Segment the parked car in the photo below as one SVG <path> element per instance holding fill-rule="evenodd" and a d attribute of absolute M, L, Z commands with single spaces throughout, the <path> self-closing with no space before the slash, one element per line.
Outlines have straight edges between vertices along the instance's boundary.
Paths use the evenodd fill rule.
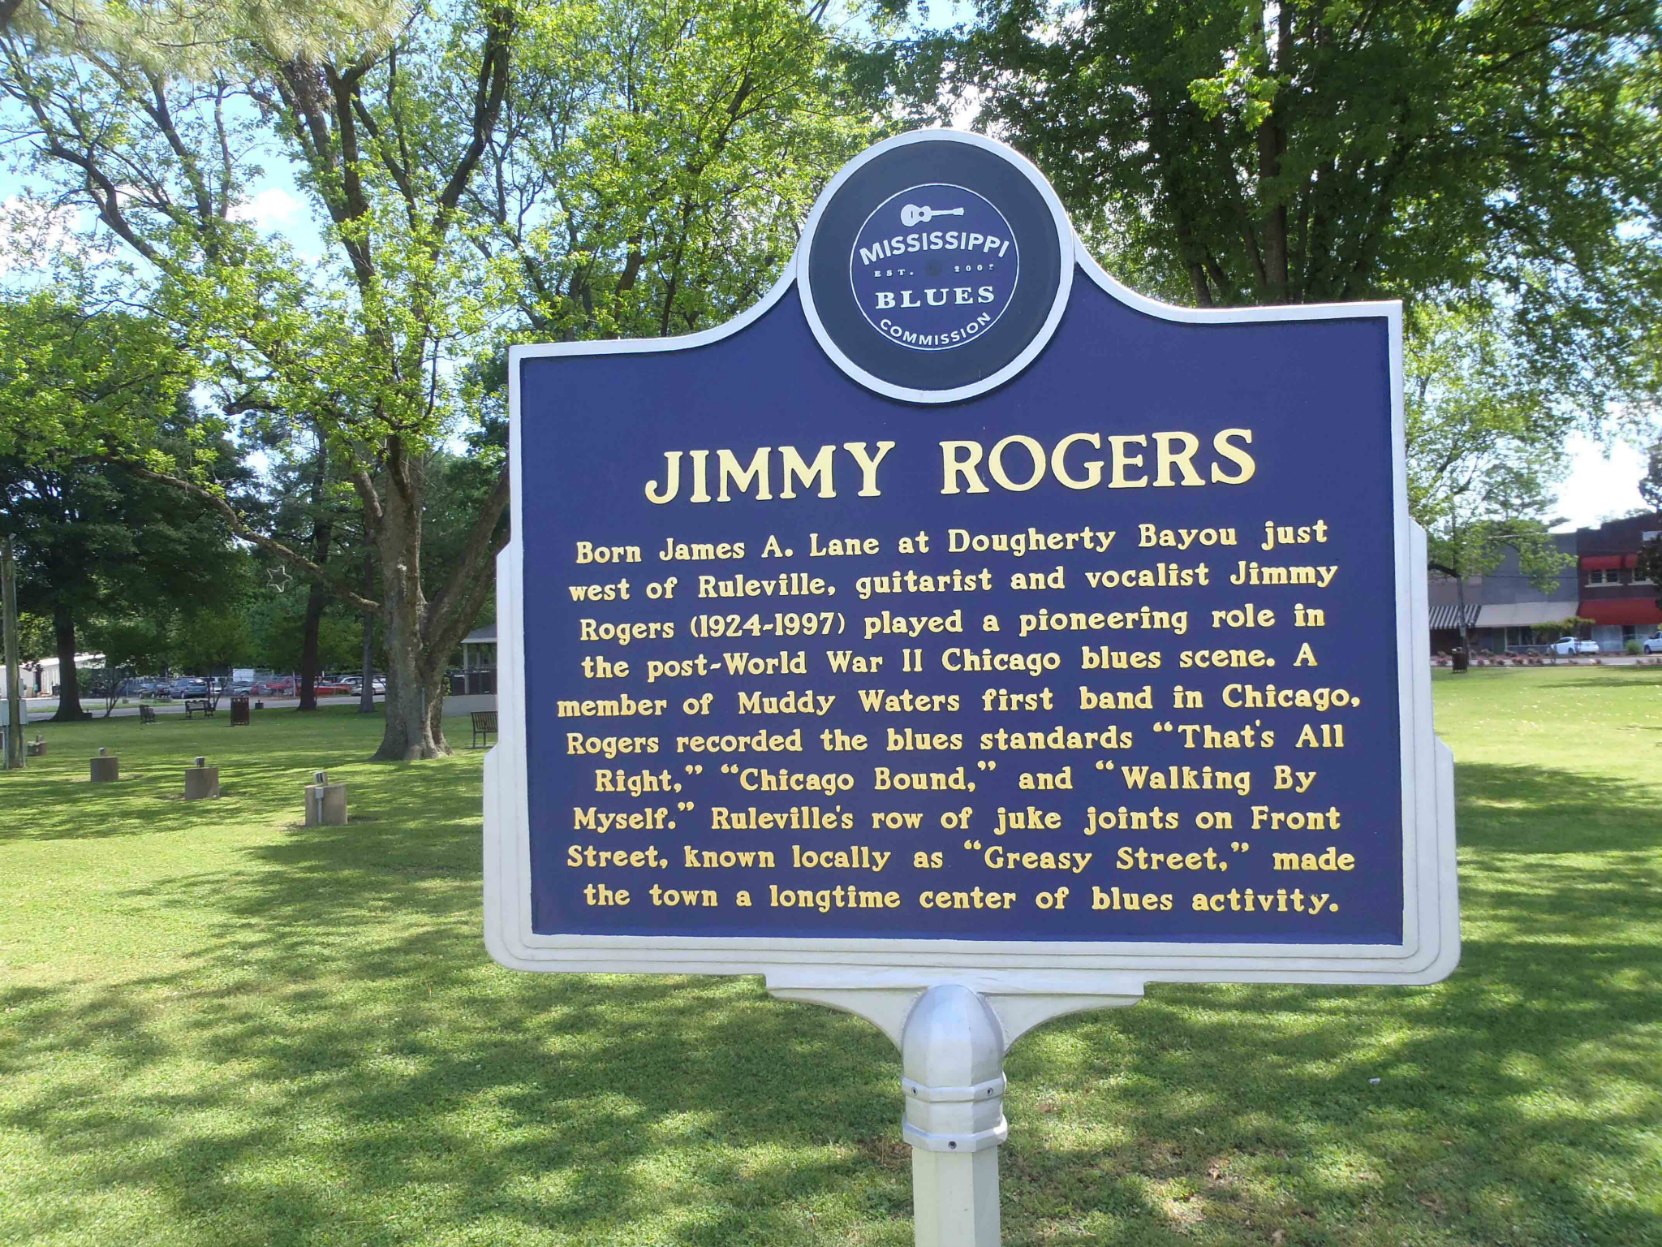
<path fill-rule="evenodd" d="M 1596 654 L 1600 652 L 1599 644 L 1595 640 L 1578 638 L 1571 636 L 1566 636 L 1553 643 L 1552 648 L 1553 653 L 1562 656 L 1574 656 L 1580 654 Z"/>
<path fill-rule="evenodd" d="M 356 689 L 343 681 L 325 678 L 320 678 L 314 682 L 314 693 L 319 696 L 337 695 L 355 693 Z"/>
<path fill-rule="evenodd" d="M 291 677 L 272 677 L 254 682 L 251 691 L 255 696 L 274 696 L 285 697 L 294 696 L 296 691 L 295 680 Z"/>
<path fill-rule="evenodd" d="M 1662 628 L 1642 640 L 1642 650 L 1645 655 L 1662 653 Z"/>
<path fill-rule="evenodd" d="M 173 685 L 172 694 L 175 698 L 188 698 L 207 697 L 210 692 L 210 685 L 208 680 L 203 678 L 186 677 L 175 681 Z"/>

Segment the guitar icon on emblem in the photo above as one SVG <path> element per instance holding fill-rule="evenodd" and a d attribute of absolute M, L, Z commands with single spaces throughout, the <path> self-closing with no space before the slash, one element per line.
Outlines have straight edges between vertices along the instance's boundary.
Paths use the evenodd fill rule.
<path fill-rule="evenodd" d="M 900 215 L 903 225 L 908 227 L 928 222 L 937 216 L 964 216 L 964 207 L 949 209 L 935 209 L 930 207 L 908 204 L 902 207 Z"/>

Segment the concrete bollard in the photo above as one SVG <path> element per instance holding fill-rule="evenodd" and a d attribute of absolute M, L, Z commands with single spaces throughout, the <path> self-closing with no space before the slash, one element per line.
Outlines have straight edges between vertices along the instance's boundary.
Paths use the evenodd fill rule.
<path fill-rule="evenodd" d="M 185 769 L 184 776 L 185 781 L 184 796 L 186 801 L 214 798 L 219 797 L 219 772 L 217 767 L 207 767 L 205 756 L 195 758 L 193 767 Z"/>
<path fill-rule="evenodd" d="M 119 757 L 109 754 L 106 748 L 100 747 L 97 756 L 90 759 L 90 778 L 92 783 L 103 783 L 119 781 Z"/>
<path fill-rule="evenodd" d="M 314 784 L 306 786 L 305 826 L 336 825 L 346 825 L 348 821 L 347 808 L 347 789 L 344 783 L 329 783 L 326 771 L 314 772 Z"/>

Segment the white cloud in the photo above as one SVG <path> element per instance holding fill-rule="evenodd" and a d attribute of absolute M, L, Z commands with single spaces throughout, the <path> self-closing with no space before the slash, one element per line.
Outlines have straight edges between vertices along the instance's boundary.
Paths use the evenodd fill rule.
<path fill-rule="evenodd" d="M 1645 505 L 1638 492 L 1638 483 L 1645 473 L 1645 454 L 1632 445 L 1619 442 L 1607 449 L 1583 434 L 1573 434 L 1565 443 L 1572 468 L 1558 493 L 1558 511 L 1568 522 L 1560 528 L 1593 526 L 1605 520 L 1630 514 Z"/>
<path fill-rule="evenodd" d="M 108 244 L 93 233 L 85 213 L 71 206 L 54 204 L 23 194 L 17 194 L 0 201 L 0 274 L 29 272 L 47 267 L 54 258 L 61 256 L 100 258 L 109 254 Z"/>
<path fill-rule="evenodd" d="M 952 102 L 952 111 L 949 123 L 952 128 L 967 131 L 973 129 L 973 123 L 984 102 L 984 92 L 976 84 L 970 84 L 959 91 Z"/>
<path fill-rule="evenodd" d="M 302 212 L 303 206 L 296 197 L 280 187 L 267 187 L 232 207 L 229 214 L 233 220 L 250 222 L 262 231 L 277 233 Z"/>

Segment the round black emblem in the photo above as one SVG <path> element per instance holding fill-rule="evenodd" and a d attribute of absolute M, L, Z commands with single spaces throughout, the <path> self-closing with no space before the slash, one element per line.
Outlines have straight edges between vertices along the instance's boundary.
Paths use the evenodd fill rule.
<path fill-rule="evenodd" d="M 848 269 L 855 301 L 866 321 L 886 339 L 914 350 L 949 350 L 965 346 L 992 328 L 1011 303 L 1020 277 L 1020 250 L 1010 223 L 989 200 L 968 188 L 935 183 L 909 187 L 891 196 L 869 216 L 852 243 Z"/>
<path fill-rule="evenodd" d="M 872 148 L 845 168 L 826 190 L 812 216 L 798 262 L 804 308 L 817 338 L 842 369 L 866 386 L 894 397 L 923 402 L 951 401 L 985 391 L 1014 375 L 1040 351 L 1061 314 L 1072 275 L 1071 229 L 1054 194 L 1034 168 L 1012 150 L 979 136 L 941 130 L 908 134 Z"/>

